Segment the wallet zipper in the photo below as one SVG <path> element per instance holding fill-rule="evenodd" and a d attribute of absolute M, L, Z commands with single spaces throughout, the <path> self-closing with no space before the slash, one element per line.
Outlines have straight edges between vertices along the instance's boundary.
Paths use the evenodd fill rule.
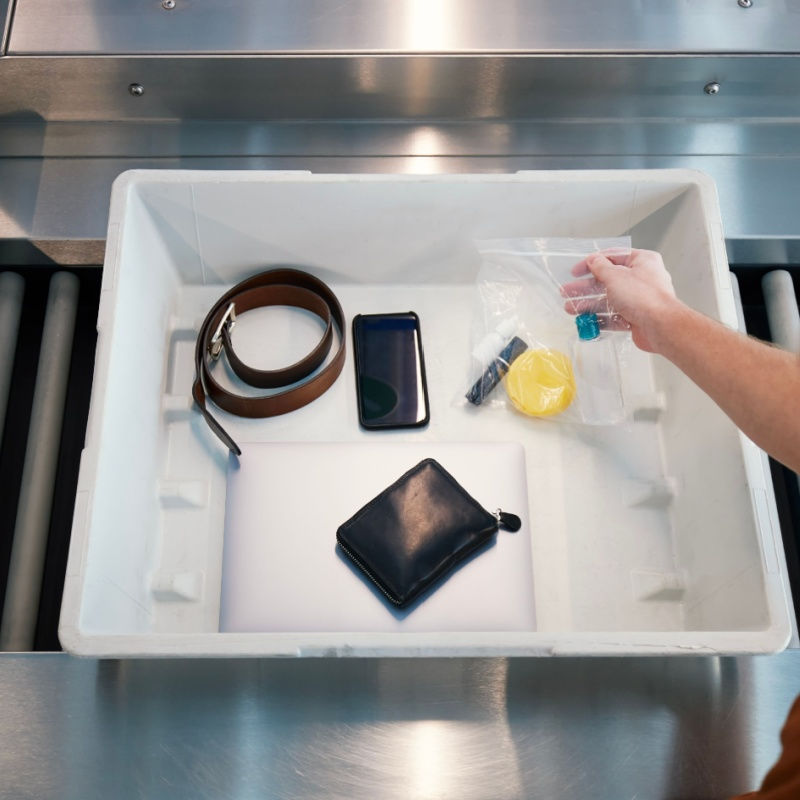
<path fill-rule="evenodd" d="M 359 568 L 363 573 L 379 590 L 391 603 L 397 606 L 401 606 L 401 601 L 396 600 L 381 584 L 365 564 L 337 537 L 337 542 L 343 551 Z"/>
<path fill-rule="evenodd" d="M 498 529 L 502 528 L 511 532 L 515 532 L 519 530 L 521 526 L 521 520 L 517 515 L 506 512 L 499 508 L 497 508 L 494 512 L 490 512 L 496 519 Z"/>

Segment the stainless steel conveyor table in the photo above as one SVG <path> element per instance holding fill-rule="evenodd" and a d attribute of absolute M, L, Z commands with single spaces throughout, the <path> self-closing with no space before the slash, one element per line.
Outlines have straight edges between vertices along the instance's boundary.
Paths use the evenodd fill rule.
<path fill-rule="evenodd" d="M 205 798 L 472 798 L 710 798 L 754 788 L 779 752 L 777 733 L 800 686 L 800 654 L 795 651 L 772 657 L 728 658 L 292 661 L 87 661 L 61 654 L 5 656 L 0 661 L 0 796 L 82 798 L 134 797 Z"/>

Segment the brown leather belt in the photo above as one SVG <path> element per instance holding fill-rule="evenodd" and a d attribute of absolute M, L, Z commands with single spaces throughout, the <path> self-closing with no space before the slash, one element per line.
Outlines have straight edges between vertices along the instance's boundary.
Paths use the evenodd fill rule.
<path fill-rule="evenodd" d="M 251 418 L 263 418 L 284 414 L 308 404 L 323 394 L 334 382 L 341 372 L 345 359 L 345 319 L 339 301 L 327 285 L 312 275 L 296 269 L 281 267 L 263 272 L 241 282 L 224 294 L 214 305 L 203 322 L 198 335 L 195 352 L 195 379 L 192 389 L 192 395 L 210 428 L 232 452 L 241 455 L 241 450 L 206 408 L 206 398 L 210 399 L 219 407 L 235 415 Z M 258 370 L 244 364 L 236 355 L 232 345 L 230 332 L 238 315 L 255 308 L 276 305 L 304 308 L 320 317 L 325 325 L 325 331 L 319 343 L 306 357 L 287 367 L 274 370 Z M 308 378 L 325 360 L 334 340 L 333 322 L 338 326 L 340 344 L 333 358 L 321 371 L 298 386 L 265 396 L 249 397 L 234 394 L 223 388 L 212 376 L 209 366 L 224 350 L 232 370 L 244 382 L 258 388 L 280 388 Z"/>

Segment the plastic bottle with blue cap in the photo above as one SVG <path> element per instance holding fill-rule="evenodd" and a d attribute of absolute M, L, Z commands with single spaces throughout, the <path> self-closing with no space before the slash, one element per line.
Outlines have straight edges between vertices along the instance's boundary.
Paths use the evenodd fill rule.
<path fill-rule="evenodd" d="M 601 331 L 597 313 L 589 312 L 575 316 L 578 338 L 574 346 L 573 361 L 577 390 L 577 399 L 583 422 L 598 425 L 619 423 L 625 419 L 624 404 L 622 394 L 619 361 L 613 336 Z"/>

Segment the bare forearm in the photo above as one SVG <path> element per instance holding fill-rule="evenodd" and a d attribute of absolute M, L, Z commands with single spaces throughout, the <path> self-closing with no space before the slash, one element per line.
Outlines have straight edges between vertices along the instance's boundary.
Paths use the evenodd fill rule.
<path fill-rule="evenodd" d="M 653 327 L 652 336 L 655 351 L 669 359 L 711 397 L 753 441 L 777 459 L 796 471 L 800 470 L 800 359 L 796 356 L 733 331 L 676 301 L 665 307 Z"/>

